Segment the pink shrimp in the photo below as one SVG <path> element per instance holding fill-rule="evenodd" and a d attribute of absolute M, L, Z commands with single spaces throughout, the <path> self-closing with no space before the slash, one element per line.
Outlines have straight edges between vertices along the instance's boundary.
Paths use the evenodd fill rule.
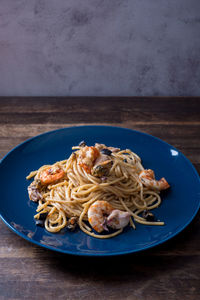
<path fill-rule="evenodd" d="M 107 201 L 103 201 L 97 200 L 97 201 L 93 203 L 90 207 L 88 211 L 88 218 L 89 222 L 93 229 L 100 233 L 104 230 L 108 230 L 107 225 L 110 227 L 114 229 L 120 229 L 126 226 L 129 222 L 130 218 L 130 214 L 127 212 L 122 211 L 114 209 Z"/>
<path fill-rule="evenodd" d="M 64 177 L 65 174 L 62 168 L 58 166 L 53 165 L 53 166 L 48 167 L 46 168 L 40 173 L 39 178 L 42 184 L 44 184 L 44 185 L 53 183 Z"/>
<path fill-rule="evenodd" d="M 166 180 L 165 178 L 161 178 L 160 180 L 156 180 L 155 177 L 154 171 L 150 169 L 146 170 L 144 170 L 140 172 L 139 177 L 141 181 L 144 185 L 145 186 L 152 189 L 159 190 L 159 191 L 162 190 L 168 189 L 170 186 Z"/>
<path fill-rule="evenodd" d="M 101 232 L 105 229 L 104 225 L 106 218 L 114 209 L 107 201 L 102 201 L 98 200 L 92 204 L 88 210 L 88 220 L 93 229 L 100 233 Z"/>
<path fill-rule="evenodd" d="M 99 155 L 99 150 L 96 148 L 92 146 L 91 147 L 87 146 L 84 147 L 79 150 L 78 161 L 78 163 L 86 172 L 90 174 L 91 173 L 91 169 L 93 166 L 96 159 Z"/>

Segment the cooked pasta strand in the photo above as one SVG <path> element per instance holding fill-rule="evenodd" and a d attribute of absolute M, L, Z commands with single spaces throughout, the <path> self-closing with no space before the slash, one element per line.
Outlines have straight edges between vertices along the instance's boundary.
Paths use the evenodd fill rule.
<path fill-rule="evenodd" d="M 106 159 L 111 163 L 109 173 L 103 176 L 96 176 L 93 172 L 91 168 L 85 166 L 79 161 L 81 146 L 76 146 L 71 149 L 75 150 L 68 159 L 59 161 L 52 165 L 44 165 L 36 171 L 33 171 L 25 178 L 30 179 L 34 176 L 34 180 L 30 187 L 33 186 L 32 190 L 38 198 L 37 214 L 35 215 L 35 219 L 39 219 L 41 213 L 48 213 L 45 223 L 46 230 L 53 232 L 58 232 L 62 229 L 67 226 L 68 219 L 74 217 L 78 217 L 78 224 L 81 230 L 92 237 L 104 239 L 113 237 L 121 233 L 124 230 L 121 228 L 112 233 L 104 234 L 96 234 L 88 223 L 88 211 L 93 203 L 98 200 L 106 201 L 115 209 L 127 212 L 131 215 L 129 221 L 130 227 L 136 228 L 134 222 L 147 225 L 164 225 L 164 222 L 150 222 L 141 216 L 144 211 L 148 211 L 157 208 L 161 203 L 161 198 L 158 190 L 154 190 L 144 185 L 139 176 L 144 169 L 141 163 L 140 157 L 129 149 L 117 151 L 113 151 L 111 155 Z M 45 179 L 48 184 L 41 184 L 40 177 L 45 172 Z M 50 182 L 48 176 L 56 176 L 56 180 Z M 109 147 L 103 146 L 105 148 L 109 150 Z"/>

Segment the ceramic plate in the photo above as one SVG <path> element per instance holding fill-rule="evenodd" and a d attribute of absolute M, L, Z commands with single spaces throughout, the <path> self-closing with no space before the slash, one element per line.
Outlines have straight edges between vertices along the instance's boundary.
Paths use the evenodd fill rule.
<path fill-rule="evenodd" d="M 121 128 L 105 126 L 81 126 L 61 129 L 42 134 L 26 141 L 16 147 L 11 151 L 1 160 L 0 167 L 1 197 L 0 208 L 1 218 L 12 230 L 23 238 L 33 243 L 46 248 L 68 254 L 92 256 L 105 256 L 118 255 L 136 252 L 158 245 L 168 240 L 183 230 L 192 220 L 199 209 L 200 199 L 200 183 L 199 176 L 189 160 L 180 152 L 172 146 L 152 136 L 133 130 Z M 83 138 L 89 146 L 97 142 L 112 146 L 120 147 L 121 149 L 128 148 L 138 154 L 142 159 L 143 166 L 154 170 L 157 178 L 165 177 L 171 186 L 170 190 L 162 194 L 162 203 L 160 207 L 154 210 L 156 217 L 165 222 L 165 226 L 147 226 L 136 223 L 136 231 L 130 227 L 125 229 L 123 233 L 113 238 L 104 240 L 94 238 L 85 234 L 80 229 L 76 233 L 65 230 L 60 233 L 53 234 L 48 232 L 43 228 L 36 226 L 33 218 L 37 205 L 29 200 L 27 192 L 27 187 L 30 183 L 25 178 L 30 171 L 37 169 L 42 165 L 47 164 L 51 164 L 57 161 L 67 158 L 71 153 L 71 147 L 78 144 Z"/>

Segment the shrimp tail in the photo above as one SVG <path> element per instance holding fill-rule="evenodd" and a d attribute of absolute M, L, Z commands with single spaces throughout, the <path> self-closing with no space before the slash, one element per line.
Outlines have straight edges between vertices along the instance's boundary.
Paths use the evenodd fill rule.
<path fill-rule="evenodd" d="M 150 169 L 146 170 L 142 170 L 139 175 L 139 177 L 143 185 L 149 188 L 154 189 L 159 191 L 164 190 L 169 188 L 170 186 L 164 177 L 159 180 L 156 180 L 155 177 L 154 171 Z"/>
<path fill-rule="evenodd" d="M 159 185 L 160 188 L 164 190 L 169 188 L 171 186 L 169 184 L 164 177 L 162 178 L 158 181 Z"/>

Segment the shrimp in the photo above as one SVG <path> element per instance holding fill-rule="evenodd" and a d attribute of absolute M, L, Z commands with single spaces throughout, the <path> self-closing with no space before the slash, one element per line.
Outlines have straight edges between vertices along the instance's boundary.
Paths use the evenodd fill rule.
<path fill-rule="evenodd" d="M 155 177 L 154 171 L 150 169 L 146 170 L 144 170 L 140 172 L 139 177 L 141 181 L 146 187 L 157 190 L 161 191 L 162 190 L 168 189 L 170 186 L 166 180 L 165 178 L 161 178 L 160 180 L 156 180 Z"/>
<path fill-rule="evenodd" d="M 92 204 L 88 210 L 88 220 L 93 229 L 100 233 L 101 232 L 106 229 L 104 225 L 105 224 L 106 216 L 107 216 L 115 209 L 106 201 L 102 201 L 98 200 Z"/>
<path fill-rule="evenodd" d="M 85 146 L 79 150 L 78 157 L 78 163 L 86 172 L 90 174 L 95 161 L 99 155 L 100 154 L 98 149 L 93 146 L 89 147 L 90 146 Z"/>
<path fill-rule="evenodd" d="M 110 205 L 107 201 L 103 201 L 97 200 L 97 201 L 93 203 L 90 207 L 88 211 L 88 218 L 89 222 L 93 229 L 100 233 L 104 230 L 108 230 L 107 225 L 112 228 L 115 229 L 120 229 L 125 227 L 129 223 L 130 217 L 130 213 L 128 212 L 121 211 L 113 208 L 111 204 Z"/>
<path fill-rule="evenodd" d="M 121 211 L 117 209 L 116 209 L 111 212 L 111 213 L 107 218 L 107 222 L 106 224 L 110 227 L 114 229 L 120 229 L 126 227 L 128 224 L 129 223 L 131 214 L 128 212 Z"/>
<path fill-rule="evenodd" d="M 53 166 L 48 167 L 46 168 L 40 173 L 39 178 L 42 184 L 45 185 L 53 183 L 59 180 L 65 176 L 65 172 L 64 171 L 61 167 L 53 165 Z"/>

